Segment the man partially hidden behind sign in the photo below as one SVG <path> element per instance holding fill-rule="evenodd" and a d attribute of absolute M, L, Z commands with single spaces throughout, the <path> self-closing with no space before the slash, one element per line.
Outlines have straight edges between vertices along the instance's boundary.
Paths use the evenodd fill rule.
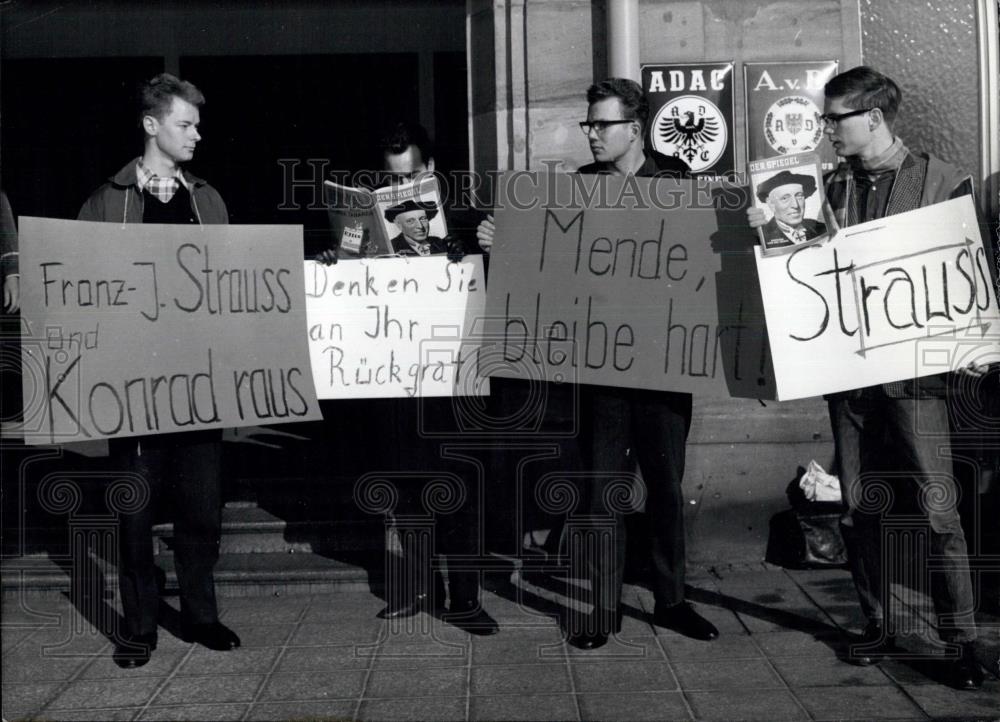
<path fill-rule="evenodd" d="M 888 505 L 905 487 L 880 464 L 893 457 L 908 466 L 919 489 L 921 508 L 929 519 L 930 555 L 937 565 L 929 574 L 940 639 L 959 645 L 960 654 L 950 662 L 949 683 L 962 690 L 980 689 L 984 676 L 975 658 L 974 602 L 965 539 L 957 508 L 959 496 L 952 465 L 944 375 L 938 375 L 833 394 L 828 398 L 837 465 L 847 510 L 840 522 L 854 582 L 868 623 L 859 643 L 851 646 L 850 659 L 861 666 L 876 663 L 896 650 L 894 634 L 886 619 L 889 581 L 883 558 L 881 519 L 886 510 L 879 502 L 883 497 Z M 902 94 L 893 80 L 863 65 L 834 77 L 825 85 L 824 131 L 838 154 L 846 159 L 824 182 L 837 226 L 855 225 L 940 202 L 959 194 L 964 177 L 954 167 L 932 156 L 910 151 L 892 131 Z M 751 227 L 763 224 L 763 211 L 747 211 Z M 977 374 L 982 371 L 975 367 L 965 372 Z"/>
<path fill-rule="evenodd" d="M 483 500 L 475 498 L 468 466 L 444 458 L 437 438 L 421 435 L 420 414 L 439 421 L 454 417 L 451 397 L 336 401 L 340 413 L 355 418 L 371 418 L 391 430 L 390 451 L 382 455 L 378 462 L 392 471 L 398 494 L 393 516 L 403 556 L 398 566 L 387 570 L 386 592 L 387 604 L 376 616 L 385 619 L 405 619 L 420 613 L 443 613 L 445 589 L 441 575 L 432 570 L 432 550 L 406 525 L 408 521 L 439 510 L 426 508 L 435 504 L 436 494 L 423 494 L 426 480 L 437 471 L 457 477 L 466 501 L 450 513 L 435 513 L 433 528 L 434 549 L 448 560 L 448 610 L 440 616 L 456 627 L 481 637 L 499 633 L 499 626 L 480 603 L 480 571 L 462 564 L 461 557 L 476 556 Z M 398 226 L 400 233 L 391 239 L 394 252 L 402 256 L 448 254 L 449 260 L 457 262 L 465 255 L 461 238 L 449 235 L 446 240 L 429 234 L 430 223 L 439 210 L 434 203 L 409 199 L 385 210 L 385 218 Z M 434 170 L 431 141 L 425 129 L 417 124 L 399 123 L 381 139 L 382 178 L 403 184 Z M 320 253 L 316 260 L 328 264 L 337 263 L 335 250 Z"/>
<path fill-rule="evenodd" d="M 390 240 L 394 253 L 401 255 L 415 255 L 424 256 L 434 254 L 447 253 L 448 249 L 443 239 L 430 235 L 430 222 L 439 213 L 434 203 L 409 199 L 385 210 L 385 217 L 388 222 L 395 223 L 401 232 Z"/>
<path fill-rule="evenodd" d="M 181 637 L 221 652 L 241 645 L 237 635 L 218 621 L 213 570 L 219 555 L 221 520 L 220 480 L 221 434 L 216 430 L 145 436 L 110 440 L 111 461 L 134 483 L 132 503 L 119 511 L 119 583 L 126 629 L 117 641 L 113 659 L 120 667 L 131 668 L 146 664 L 157 645 L 159 593 L 153 555 L 152 527 L 155 506 L 169 497 L 174 513 L 174 549 L 182 615 Z M 146 137 L 142 156 L 128 163 L 84 203 L 78 220 L 126 223 L 228 224 L 228 211 L 218 192 L 205 182 L 180 168 L 191 159 L 201 137 L 198 130 L 203 94 L 192 84 L 165 73 L 143 85 L 140 95 L 140 124 Z"/>
<path fill-rule="evenodd" d="M 826 226 L 818 221 L 805 217 L 806 199 L 816 193 L 816 181 L 812 176 L 783 171 L 761 183 L 757 191 L 758 200 L 766 203 L 773 213 L 773 217 L 763 227 L 765 245 L 768 249 L 784 247 L 803 243 L 826 233 Z"/>
<path fill-rule="evenodd" d="M 646 513 L 650 516 L 655 624 L 705 642 L 717 638 L 718 630 L 685 602 L 685 556 L 682 482 L 692 411 L 692 395 L 685 393 L 587 385 L 581 389 L 582 431 L 593 477 L 590 493 L 590 511 L 596 515 L 612 514 L 615 522 L 615 546 L 609 553 L 593 555 L 587 559 L 595 608 L 592 617 L 574 629 L 569 642 L 586 650 L 604 645 L 610 633 L 620 630 L 620 607 L 626 548 L 624 510 L 614 508 L 615 487 L 629 479 L 638 462 L 646 486 Z M 611 78 L 591 86 L 587 91 L 588 115 L 580 126 L 588 140 L 594 162 L 579 168 L 580 173 L 687 178 L 690 169 L 682 159 L 643 150 L 643 139 L 650 107 L 638 84 L 628 79 Z"/>
<path fill-rule="evenodd" d="M 615 536 L 612 548 L 582 550 L 590 578 L 594 610 L 589 617 L 572 619 L 568 642 L 581 649 L 602 647 L 621 624 L 620 606 L 626 547 L 624 510 L 616 502 L 630 495 L 637 461 L 642 470 L 646 494 L 646 512 L 650 518 L 653 569 L 654 623 L 704 642 L 718 637 L 718 630 L 685 602 L 685 558 L 682 481 L 686 454 L 686 442 L 692 415 L 692 395 L 683 393 L 585 385 L 581 390 L 581 443 L 591 476 L 588 507 L 593 519 L 613 517 Z M 589 143 L 594 162 L 580 167 L 580 173 L 684 178 L 690 174 L 687 164 L 679 158 L 644 152 L 643 139 L 650 109 L 639 85 L 632 80 L 612 77 L 588 88 L 588 116 L 579 124 Z M 494 225 L 488 220 L 480 225 L 477 234 L 484 251 L 492 247 Z"/>
<path fill-rule="evenodd" d="M 441 209 L 431 202 L 410 199 L 385 210 L 386 221 L 396 224 L 400 232 L 390 240 L 393 250 L 398 255 L 407 256 L 446 252 L 452 261 L 460 261 L 466 253 L 466 245 L 475 253 L 475 246 L 470 240 L 467 245 L 465 236 L 469 235 L 478 219 L 470 224 L 469 219 L 452 208 L 444 211 L 450 233 L 443 239 L 430 235 L 430 223 Z M 415 123 L 399 122 L 383 135 L 379 142 L 382 170 L 369 176 L 369 181 L 376 180 L 375 187 L 406 185 L 435 172 L 435 161 L 433 155 L 433 143 L 426 129 Z M 318 253 L 314 259 L 329 266 L 338 262 L 337 248 L 330 248 Z"/>

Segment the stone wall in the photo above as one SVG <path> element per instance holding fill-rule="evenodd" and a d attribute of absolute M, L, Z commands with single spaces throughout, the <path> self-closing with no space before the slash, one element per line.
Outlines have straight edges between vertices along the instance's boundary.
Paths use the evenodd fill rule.
<path fill-rule="evenodd" d="M 474 67 L 485 61 L 473 80 L 489 77 L 496 77 L 495 105 L 491 108 L 484 90 L 474 108 L 476 130 L 489 124 L 491 113 L 495 113 L 501 143 L 499 155 L 487 134 L 474 133 L 473 155 L 478 168 L 489 169 L 489 160 L 496 157 L 501 168 L 542 168 L 544 161 L 560 161 L 568 171 L 591 160 L 586 140 L 574 125 L 586 116 L 585 90 L 593 82 L 606 76 L 606 35 L 605 4 L 600 0 L 514 0 L 492 3 L 472 1 L 474 24 L 469 38 Z M 735 60 L 735 108 L 737 120 L 744 116 L 742 62 L 838 59 L 844 68 L 859 64 L 861 54 L 858 0 L 803 0 L 779 2 L 764 0 L 650 0 L 640 3 L 640 63 L 655 63 Z M 744 127 L 736 122 L 737 163 L 746 162 Z M 490 76 L 489 61 L 482 58 L 492 42 L 496 76 Z M 519 149 L 515 154 L 504 154 L 505 145 Z M 497 22 L 488 28 L 491 14 Z"/>

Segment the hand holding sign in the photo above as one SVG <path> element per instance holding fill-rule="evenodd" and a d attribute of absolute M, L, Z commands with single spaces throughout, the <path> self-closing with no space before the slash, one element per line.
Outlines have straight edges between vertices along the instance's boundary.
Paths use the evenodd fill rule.
<path fill-rule="evenodd" d="M 796 250 L 791 255 L 757 260 L 780 399 L 794 399 L 910 379 L 964 368 L 975 375 L 988 363 L 1000 361 L 1000 317 L 971 198 L 963 197 L 842 230 L 834 242 Z"/>

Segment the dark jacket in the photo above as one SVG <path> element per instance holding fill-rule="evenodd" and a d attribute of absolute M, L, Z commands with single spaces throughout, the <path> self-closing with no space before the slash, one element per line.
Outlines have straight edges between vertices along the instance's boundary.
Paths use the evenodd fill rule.
<path fill-rule="evenodd" d="M 391 239 L 392 248 L 394 253 L 404 256 L 415 256 L 419 255 L 413 250 L 405 239 L 402 232 Z M 430 245 L 430 254 L 433 255 L 448 253 L 448 247 L 444 240 L 435 236 L 428 236 L 427 241 Z"/>
<path fill-rule="evenodd" d="M 13 214 L 5 193 L 0 190 L 0 280 L 7 275 L 18 273 L 18 238 Z"/>
<path fill-rule="evenodd" d="M 686 178 L 690 177 L 690 169 L 686 162 L 678 158 L 665 155 L 655 151 L 647 151 L 645 162 L 634 175 L 642 177 L 655 177 Z M 613 172 L 613 164 L 608 162 L 596 161 L 579 168 L 577 172 L 583 174 L 607 174 Z"/>
<path fill-rule="evenodd" d="M 795 245 L 793 241 L 786 236 L 778 225 L 777 219 L 773 217 L 762 228 L 767 248 L 776 248 Z M 827 232 L 824 224 L 812 219 L 804 218 L 801 225 L 805 231 L 805 240 L 809 240 L 817 237 Z"/>
<path fill-rule="evenodd" d="M 891 193 L 888 208 L 882 217 L 894 215 L 948 200 L 960 193 L 960 187 L 965 177 L 958 169 L 944 161 L 925 153 L 909 152 L 897 172 L 893 187 L 904 190 Z M 839 226 L 843 228 L 852 224 L 848 205 L 855 183 L 855 171 L 850 161 L 842 161 L 835 170 L 824 177 L 824 184 L 827 197 Z M 943 397 L 947 395 L 949 374 L 936 374 L 915 379 L 882 384 L 883 391 L 890 398 L 912 398 Z"/>
<path fill-rule="evenodd" d="M 137 160 L 133 160 L 127 164 L 106 183 L 98 188 L 85 202 L 78 215 L 78 220 L 87 221 L 133 223 L 142 223 L 143 215 L 143 198 L 137 186 L 136 165 Z M 200 224 L 228 224 L 229 218 L 225 204 L 218 192 L 204 180 L 184 171 L 182 171 L 190 189 L 192 211 Z"/>

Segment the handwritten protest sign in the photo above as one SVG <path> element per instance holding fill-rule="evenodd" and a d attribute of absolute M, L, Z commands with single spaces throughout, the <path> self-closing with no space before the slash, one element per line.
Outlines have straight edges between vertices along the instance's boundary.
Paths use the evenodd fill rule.
<path fill-rule="evenodd" d="M 204 226 L 96 223 L 35 218 L 21 218 L 22 314 L 26 324 L 22 340 L 25 441 L 31 445 L 226 427 L 320 419 L 308 359 L 302 266 L 302 228 L 297 226 Z"/>
<path fill-rule="evenodd" d="M 496 237 L 491 259 L 487 334 L 498 358 L 491 366 L 491 375 L 690 392 L 720 396 L 770 398 L 774 392 L 752 252 L 756 237 L 746 226 L 747 189 L 724 184 L 613 176 L 508 173 L 500 178 L 501 199 L 496 215 Z"/>
<path fill-rule="evenodd" d="M 488 379 L 479 376 L 479 345 L 476 324 L 483 316 L 486 296 L 482 260 L 480 256 L 470 256 L 460 263 L 450 263 L 445 256 L 407 258 L 348 260 L 329 267 L 309 260 L 305 264 L 306 294 L 310 351 L 317 394 L 322 399 L 347 398 L 482 395 L 489 393 Z"/>
<path fill-rule="evenodd" d="M 775 367 L 779 399 L 795 399 L 946 372 L 975 361 L 980 364 L 1000 361 L 1000 317 L 971 197 L 965 196 L 939 204 L 844 229 L 831 242 L 798 250 L 786 257 L 756 257 Z"/>

